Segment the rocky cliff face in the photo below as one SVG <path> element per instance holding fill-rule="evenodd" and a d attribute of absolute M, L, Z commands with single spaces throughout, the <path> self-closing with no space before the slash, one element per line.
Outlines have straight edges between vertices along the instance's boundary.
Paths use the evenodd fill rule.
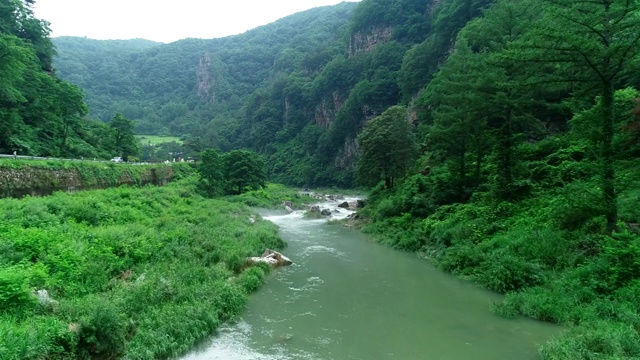
<path fill-rule="evenodd" d="M 341 169 L 352 169 L 355 165 L 359 148 L 357 141 L 355 139 L 347 138 L 344 143 L 343 147 L 336 157 L 334 163 L 334 167 Z"/>
<path fill-rule="evenodd" d="M 362 52 L 369 52 L 376 44 L 383 43 L 391 39 L 393 32 L 393 27 L 378 27 L 366 32 L 357 32 L 352 35 L 350 41 L 348 51 L 350 57 Z"/>
<path fill-rule="evenodd" d="M 212 61 L 210 53 L 205 53 L 201 58 L 198 66 L 196 70 L 197 80 L 197 85 L 196 90 L 197 94 L 202 100 L 215 102 L 216 98 L 214 87 L 215 83 L 215 79 L 212 72 Z"/>
<path fill-rule="evenodd" d="M 335 119 L 344 101 L 342 96 L 338 90 L 332 92 L 330 100 L 324 98 L 321 103 L 316 106 L 315 112 L 315 116 L 316 124 L 325 129 L 328 129 L 330 125 Z"/>

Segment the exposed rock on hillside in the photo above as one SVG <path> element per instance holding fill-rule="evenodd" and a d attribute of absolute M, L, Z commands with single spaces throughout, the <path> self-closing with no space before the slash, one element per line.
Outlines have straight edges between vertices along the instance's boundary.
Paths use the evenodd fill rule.
<path fill-rule="evenodd" d="M 379 27 L 365 33 L 362 32 L 358 32 L 352 35 L 349 45 L 349 49 L 348 50 L 349 56 L 353 56 L 359 53 L 364 52 L 369 52 L 376 44 L 383 43 L 391 39 L 393 34 L 393 27 Z"/>

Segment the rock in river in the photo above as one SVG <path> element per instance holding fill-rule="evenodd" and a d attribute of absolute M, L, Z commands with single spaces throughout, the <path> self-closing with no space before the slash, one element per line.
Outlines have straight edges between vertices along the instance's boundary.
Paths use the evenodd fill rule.
<path fill-rule="evenodd" d="M 264 253 L 259 257 L 253 257 L 247 258 L 247 263 L 254 265 L 260 263 L 266 263 L 274 267 L 283 266 L 287 266 L 293 264 L 293 263 L 290 259 L 278 252 L 268 249 L 266 249 Z"/>

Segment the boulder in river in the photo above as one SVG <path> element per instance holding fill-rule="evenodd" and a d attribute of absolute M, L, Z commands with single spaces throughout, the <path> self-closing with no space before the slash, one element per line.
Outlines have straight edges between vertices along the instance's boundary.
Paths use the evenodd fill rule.
<path fill-rule="evenodd" d="M 290 259 L 278 252 L 268 249 L 266 249 L 264 253 L 259 257 L 251 257 L 247 259 L 247 263 L 254 265 L 260 263 L 266 263 L 274 267 L 283 266 L 287 266 L 293 264 L 293 263 Z"/>
<path fill-rule="evenodd" d="M 346 208 L 347 210 L 350 206 L 349 203 L 346 201 L 343 202 L 337 206 L 341 208 Z"/>
<path fill-rule="evenodd" d="M 321 212 L 322 215 L 325 216 L 331 216 L 331 214 L 332 214 L 330 209 L 322 209 Z"/>

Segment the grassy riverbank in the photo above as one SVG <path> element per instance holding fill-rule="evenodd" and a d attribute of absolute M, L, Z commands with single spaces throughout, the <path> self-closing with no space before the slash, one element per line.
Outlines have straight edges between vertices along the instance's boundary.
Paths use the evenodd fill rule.
<path fill-rule="evenodd" d="M 150 359 L 171 357 L 184 352 L 200 340 L 213 333 L 220 323 L 235 318 L 244 307 L 248 294 L 260 286 L 267 269 L 259 267 L 245 269 L 245 257 L 258 255 L 266 248 L 281 248 L 286 245 L 278 236 L 276 226 L 255 216 L 245 204 L 247 198 L 268 199 L 260 204 L 274 204 L 295 197 L 294 192 L 275 186 L 238 198 L 219 200 L 206 199 L 197 194 L 195 180 L 190 178 L 162 187 L 118 188 L 69 194 L 60 192 L 49 197 L 0 200 L 0 336 L 0 359 L 51 359 L 88 358 L 111 359 L 126 355 L 127 359 Z M 53 301 L 43 305 L 33 293 L 37 290 L 46 290 Z"/>
<path fill-rule="evenodd" d="M 371 193 L 367 207 L 360 212 L 367 220 L 364 230 L 375 235 L 380 241 L 397 248 L 418 252 L 442 269 L 473 281 L 484 287 L 507 295 L 503 303 L 496 305 L 494 310 L 501 315 L 510 316 L 522 315 L 564 325 L 568 330 L 541 348 L 540 353 L 544 359 L 640 359 L 640 232 L 637 225 L 640 221 L 640 163 L 635 160 L 617 163 L 619 231 L 606 235 L 604 218 L 599 207 L 600 197 L 598 178 L 580 161 L 567 161 L 557 168 L 546 169 L 560 176 L 572 176 L 573 180 L 554 184 L 545 183 L 534 189 L 529 197 L 514 202 L 496 202 L 489 193 L 476 192 L 468 203 L 437 206 L 428 197 L 427 177 L 420 175 L 413 176 L 391 191 L 379 187 Z"/>

